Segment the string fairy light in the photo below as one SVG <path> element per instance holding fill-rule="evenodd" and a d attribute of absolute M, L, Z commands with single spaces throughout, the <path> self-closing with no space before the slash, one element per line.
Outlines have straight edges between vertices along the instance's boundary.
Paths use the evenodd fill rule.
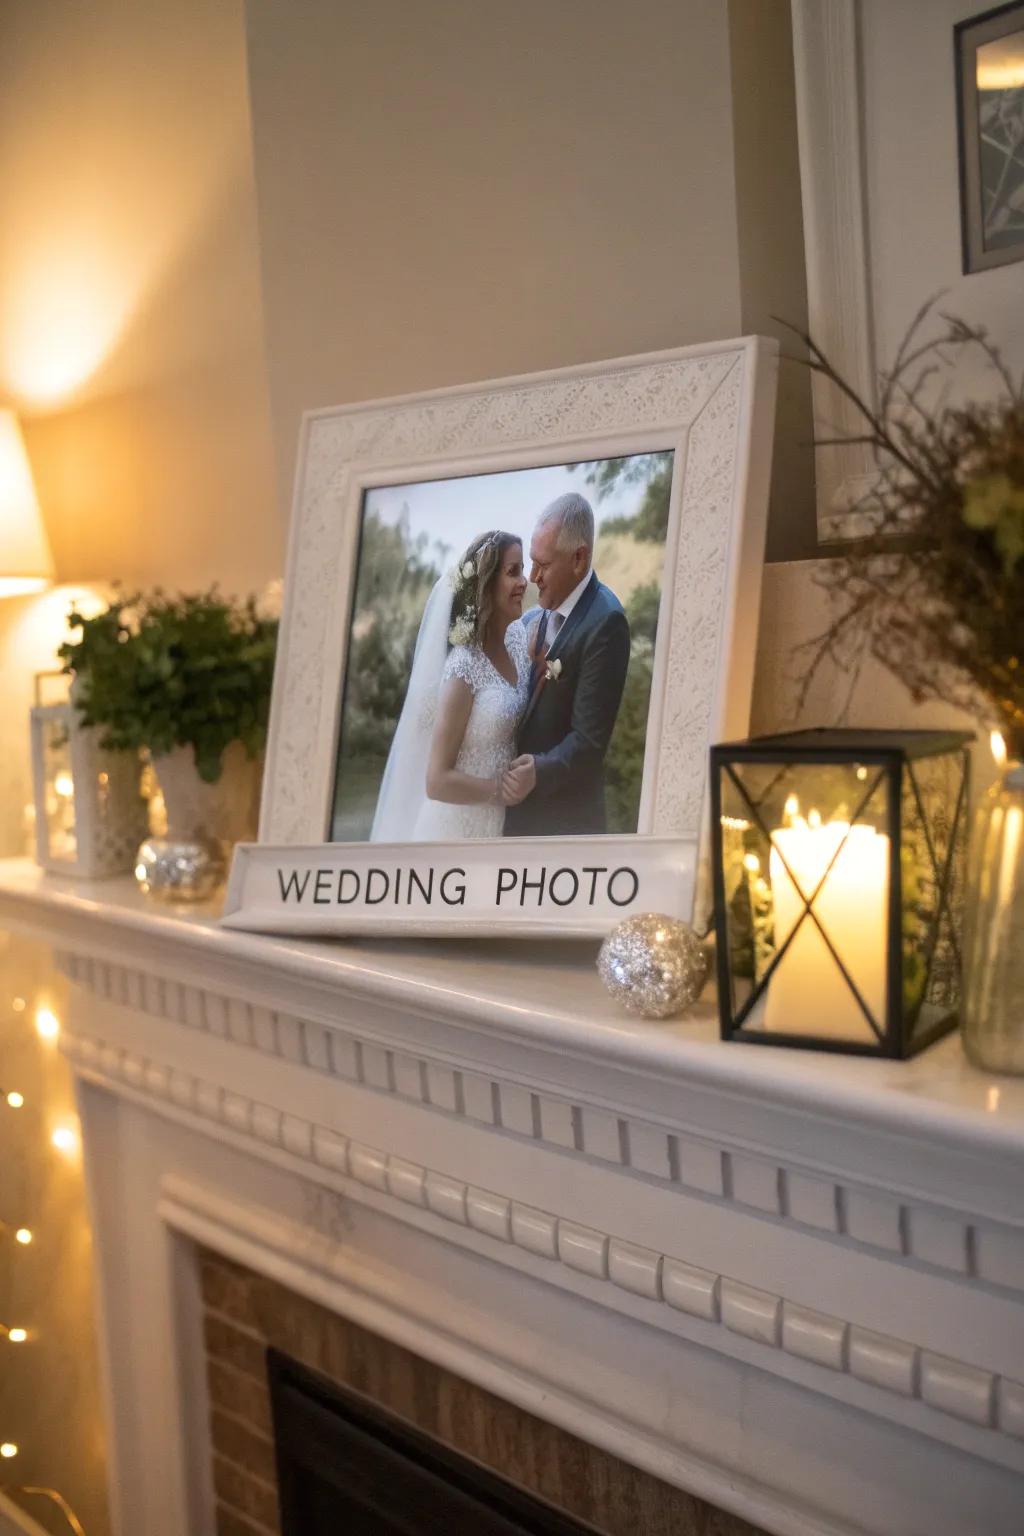
<path fill-rule="evenodd" d="M 49 1007 L 41 1007 L 36 1010 L 35 1017 L 35 1025 L 37 1032 L 42 1039 L 55 1039 L 60 1033 L 60 1023 L 54 1012 Z"/>
<path fill-rule="evenodd" d="M 43 1498 L 51 1502 L 63 1519 L 73 1536 L 87 1536 L 74 1511 L 58 1490 L 40 1485 L 22 1485 L 8 1484 L 0 1480 L 0 1491 L 10 1494 Z M 60 1032 L 60 1021 L 52 1009 L 45 1005 L 35 1009 L 34 1022 L 36 1031 L 41 1040 L 55 1040 Z M 51 1144 L 59 1151 L 69 1156 L 77 1152 L 79 1145 L 78 1130 L 69 1123 L 56 1125 L 50 1136 Z M 29 1342 L 30 1332 L 23 1326 L 0 1323 L 0 1336 L 14 1346 Z M 13 1227 L 0 1219 L 0 1233 L 11 1235 L 16 1244 L 25 1247 L 33 1242 L 34 1234 L 28 1226 Z M 26 1102 L 21 1091 L 0 1089 L 0 1096 L 11 1109 L 21 1109 Z M 6 1440 L 0 1443 L 0 1459 L 11 1461 L 20 1454 L 17 1442 Z M 16 996 L 11 1001 L 12 1011 L 17 1014 L 25 1012 L 27 1005 L 24 997 Z"/>
<path fill-rule="evenodd" d="M 69 1155 L 77 1149 L 77 1137 L 75 1131 L 67 1125 L 55 1128 L 51 1135 L 51 1143 L 57 1150 Z"/>

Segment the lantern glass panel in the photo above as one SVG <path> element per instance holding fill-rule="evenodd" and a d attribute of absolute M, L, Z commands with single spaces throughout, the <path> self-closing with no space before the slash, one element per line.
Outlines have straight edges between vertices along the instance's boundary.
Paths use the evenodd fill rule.
<path fill-rule="evenodd" d="M 722 774 L 723 846 L 736 842 L 728 863 L 734 874 L 727 887 L 734 1014 L 742 1030 L 821 1038 L 868 1046 L 879 1043 L 886 1017 L 887 939 L 890 845 L 884 772 L 878 767 L 855 763 L 732 763 Z"/>
<path fill-rule="evenodd" d="M 724 774 L 722 784 L 722 815 L 721 820 L 725 900 L 728 918 L 734 1010 L 742 1010 L 767 971 L 775 953 L 771 897 L 768 881 L 770 845 L 767 833 L 755 817 L 748 796 L 728 774 Z"/>
<path fill-rule="evenodd" d="M 927 1033 L 958 1004 L 960 983 L 960 952 L 954 915 L 961 910 L 965 875 L 967 823 L 965 785 L 966 763 L 962 754 L 949 753 L 906 763 L 901 782 L 901 872 L 902 894 L 901 927 L 904 1020 L 910 1033 Z"/>
<path fill-rule="evenodd" d="M 77 855 L 74 787 L 70 738 L 65 720 L 62 715 L 44 721 L 42 727 L 42 745 L 44 770 L 44 806 L 48 854 L 52 859 L 74 863 Z"/>

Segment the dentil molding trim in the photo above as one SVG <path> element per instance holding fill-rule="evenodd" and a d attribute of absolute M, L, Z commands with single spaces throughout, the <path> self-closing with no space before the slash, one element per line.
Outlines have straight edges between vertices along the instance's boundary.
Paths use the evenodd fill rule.
<path fill-rule="evenodd" d="M 364 1189 L 386 1197 L 394 1207 L 414 1208 L 570 1271 L 660 1306 L 666 1317 L 646 1319 L 667 1327 L 672 1312 L 698 1319 L 771 1351 L 775 1351 L 1003 1435 L 1024 1440 L 1024 1384 L 817 1311 L 734 1278 L 694 1266 L 677 1255 L 658 1252 L 414 1163 L 197 1077 L 89 1037 L 64 1034 L 62 1050 L 89 1080 L 120 1092 L 123 1087 L 201 1123 L 204 1130 L 224 1130 L 244 1139 L 259 1156 L 278 1151 L 337 1181 L 357 1198 Z M 244 1207 L 220 1201 L 217 1208 L 225 1229 L 245 1229 Z M 251 1232 L 265 1231 L 266 1218 L 252 1217 Z M 217 1246 L 215 1231 L 204 1235 Z M 278 1250 L 295 1252 L 282 1241 Z"/>
<path fill-rule="evenodd" d="M 65 952 L 57 957 L 62 972 L 97 998 L 229 1040 L 248 1049 L 506 1134 L 539 1142 L 564 1156 L 599 1160 L 628 1174 L 816 1233 L 897 1261 L 908 1260 L 961 1279 L 1024 1294 L 1024 1230 L 945 1207 L 908 1199 L 891 1189 L 823 1176 L 820 1168 L 758 1156 L 739 1144 L 712 1140 L 580 1098 L 572 1100 L 540 1090 L 524 1080 L 461 1069 L 429 1054 L 392 1049 L 370 1037 L 252 1004 L 237 996 L 173 980 L 134 968 Z"/>

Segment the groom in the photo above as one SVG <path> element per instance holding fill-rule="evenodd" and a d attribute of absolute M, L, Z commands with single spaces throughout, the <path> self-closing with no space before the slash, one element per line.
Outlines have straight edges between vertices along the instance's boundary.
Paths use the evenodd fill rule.
<path fill-rule="evenodd" d="M 538 589 L 540 604 L 521 620 L 529 630 L 537 623 L 530 698 L 517 735 L 518 755 L 502 781 L 506 803 L 505 836 L 591 835 L 605 833 L 604 759 L 620 705 L 630 653 L 630 629 L 621 603 L 593 572 L 594 516 L 589 502 L 576 492 L 557 497 L 540 515 L 530 546 L 531 579 Z"/>

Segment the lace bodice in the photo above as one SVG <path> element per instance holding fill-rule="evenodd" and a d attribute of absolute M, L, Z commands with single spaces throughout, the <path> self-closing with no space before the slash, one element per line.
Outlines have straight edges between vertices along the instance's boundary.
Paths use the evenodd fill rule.
<path fill-rule="evenodd" d="M 481 778 L 495 778 L 514 758 L 516 730 L 529 697 L 530 661 L 525 627 L 517 620 L 506 631 L 505 646 L 517 674 L 514 686 L 499 673 L 478 645 L 455 646 L 448 655 L 443 672 L 442 686 L 453 677 L 462 680 L 473 691 L 473 704 L 455 767 L 461 772 Z M 505 808 L 491 805 L 456 805 L 427 800 L 418 821 L 416 839 L 469 839 L 501 835 Z"/>

